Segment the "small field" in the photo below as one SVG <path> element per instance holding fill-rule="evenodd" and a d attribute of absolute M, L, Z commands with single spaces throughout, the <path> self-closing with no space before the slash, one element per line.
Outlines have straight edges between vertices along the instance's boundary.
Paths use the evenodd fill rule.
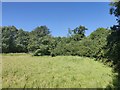
<path fill-rule="evenodd" d="M 104 88 L 111 84 L 112 84 L 112 79 L 114 74 L 112 73 L 112 69 L 93 59 L 85 58 L 86 57 L 70 56 L 63 56 L 51 57 L 47 56 L 37 57 L 34 56 L 34 57 L 28 54 L 8 54 L 2 56 L 3 60 L 2 67 L 2 77 L 3 81 L 2 84 L 3 88 L 45 88 Z"/>

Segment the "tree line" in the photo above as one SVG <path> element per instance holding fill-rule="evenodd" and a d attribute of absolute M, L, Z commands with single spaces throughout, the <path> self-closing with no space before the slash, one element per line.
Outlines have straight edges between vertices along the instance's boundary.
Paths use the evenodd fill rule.
<path fill-rule="evenodd" d="M 104 57 L 104 51 L 103 49 L 104 47 L 107 43 L 107 37 L 111 32 L 111 30 L 104 28 L 99 28 L 93 32 L 88 36 L 86 38 L 85 34 L 85 30 L 87 30 L 88 29 L 84 26 L 83 26 L 79 25 L 81 26 L 74 28 L 76 29 L 70 30 L 70 29 L 68 30 L 69 36 L 65 37 L 54 37 L 50 34 L 50 30 L 45 26 L 40 26 L 35 28 L 33 31 L 29 32 L 22 30 L 24 29 L 19 29 L 19 30 L 14 26 L 6 26 L 2 27 L 2 46 L 1 46 L 3 54 L 4 53 L 29 53 L 29 52 L 36 56 L 49 55 L 53 56 L 62 55 L 74 55 L 91 57 L 95 57 L 99 58 Z"/>

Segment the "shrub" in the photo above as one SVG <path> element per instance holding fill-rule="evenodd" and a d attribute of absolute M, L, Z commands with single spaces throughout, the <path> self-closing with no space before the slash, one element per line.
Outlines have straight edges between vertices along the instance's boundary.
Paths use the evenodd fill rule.
<path fill-rule="evenodd" d="M 41 49 L 37 49 L 34 53 L 33 55 L 36 56 L 41 56 Z"/>
<path fill-rule="evenodd" d="M 49 46 L 47 45 L 41 45 L 40 48 L 35 51 L 33 55 L 36 56 L 37 56 L 50 55 Z"/>

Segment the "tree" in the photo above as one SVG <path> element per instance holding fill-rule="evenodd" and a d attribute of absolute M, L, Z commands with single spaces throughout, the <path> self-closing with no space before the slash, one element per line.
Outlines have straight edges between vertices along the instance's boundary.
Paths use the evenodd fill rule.
<path fill-rule="evenodd" d="M 30 31 L 29 37 L 30 37 L 28 46 L 28 50 L 32 52 L 33 52 L 38 49 L 39 49 L 41 44 L 42 44 L 42 39 L 43 41 L 44 36 L 46 36 L 50 35 L 50 33 L 49 29 L 45 26 L 41 26 L 36 28 L 31 32 Z"/>
<path fill-rule="evenodd" d="M 110 36 L 109 34 L 107 47 L 108 49 L 107 54 L 106 54 L 108 59 L 112 60 L 116 68 L 115 68 L 119 73 L 120 71 L 120 56 L 119 58 L 120 54 L 120 1 L 116 2 L 112 2 L 110 5 L 112 6 L 110 10 L 110 14 L 114 15 L 117 19 L 116 20 L 118 23 L 118 25 L 113 25 L 113 27 L 111 27 L 112 31 L 111 29 L 112 32 Z"/>
<path fill-rule="evenodd" d="M 111 33 L 112 32 L 108 29 L 104 28 L 98 28 L 98 29 L 90 34 L 89 38 L 91 39 L 92 43 L 93 44 L 89 45 L 91 49 L 91 50 L 94 54 L 93 53 L 94 57 L 101 59 L 101 58 L 105 58 L 104 53 L 105 55 L 104 51 L 105 47 L 107 44 L 107 38 Z"/>
<path fill-rule="evenodd" d="M 7 26 L 3 27 L 2 28 L 2 51 L 3 53 L 7 53 L 12 52 L 12 53 L 16 52 L 16 37 L 18 29 L 14 26 L 5 27 Z"/>
<path fill-rule="evenodd" d="M 116 19 L 119 25 L 120 25 L 120 1 L 118 0 L 116 2 L 112 2 L 110 3 L 111 7 L 110 10 L 110 14 L 115 16 L 116 17 L 118 18 Z"/>
<path fill-rule="evenodd" d="M 29 32 L 23 31 L 23 29 L 19 29 L 21 30 L 18 30 L 16 40 L 16 44 L 17 52 L 26 52 L 24 53 L 28 52 L 28 48 L 27 50 L 29 39 Z"/>
<path fill-rule="evenodd" d="M 68 31 L 71 36 L 73 39 L 73 40 L 78 41 L 85 37 L 85 30 L 89 30 L 84 26 L 79 25 L 81 26 L 74 28 L 76 29 L 71 30 L 69 29 Z"/>
<path fill-rule="evenodd" d="M 0 40 L 1 38 L 0 43 L 0 53 L 2 53 L 2 27 L 0 25 Z"/>

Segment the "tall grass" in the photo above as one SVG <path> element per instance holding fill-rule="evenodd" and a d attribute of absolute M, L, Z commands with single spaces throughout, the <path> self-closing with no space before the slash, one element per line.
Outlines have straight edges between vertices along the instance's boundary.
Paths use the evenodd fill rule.
<path fill-rule="evenodd" d="M 112 84 L 112 79 L 114 75 L 111 68 L 106 66 L 101 63 L 96 61 L 93 59 L 86 58 L 75 56 L 62 56 L 52 57 L 46 56 L 38 57 L 34 57 L 30 55 L 26 54 L 9 54 L 5 55 L 4 53 L 3 58 L 3 66 L 2 64 L 3 70 L 3 75 L 2 73 L 3 81 L 3 88 L 104 88 L 111 84 Z"/>
<path fill-rule="evenodd" d="M 2 55 L 0 53 L 0 89 L 2 89 Z"/>

